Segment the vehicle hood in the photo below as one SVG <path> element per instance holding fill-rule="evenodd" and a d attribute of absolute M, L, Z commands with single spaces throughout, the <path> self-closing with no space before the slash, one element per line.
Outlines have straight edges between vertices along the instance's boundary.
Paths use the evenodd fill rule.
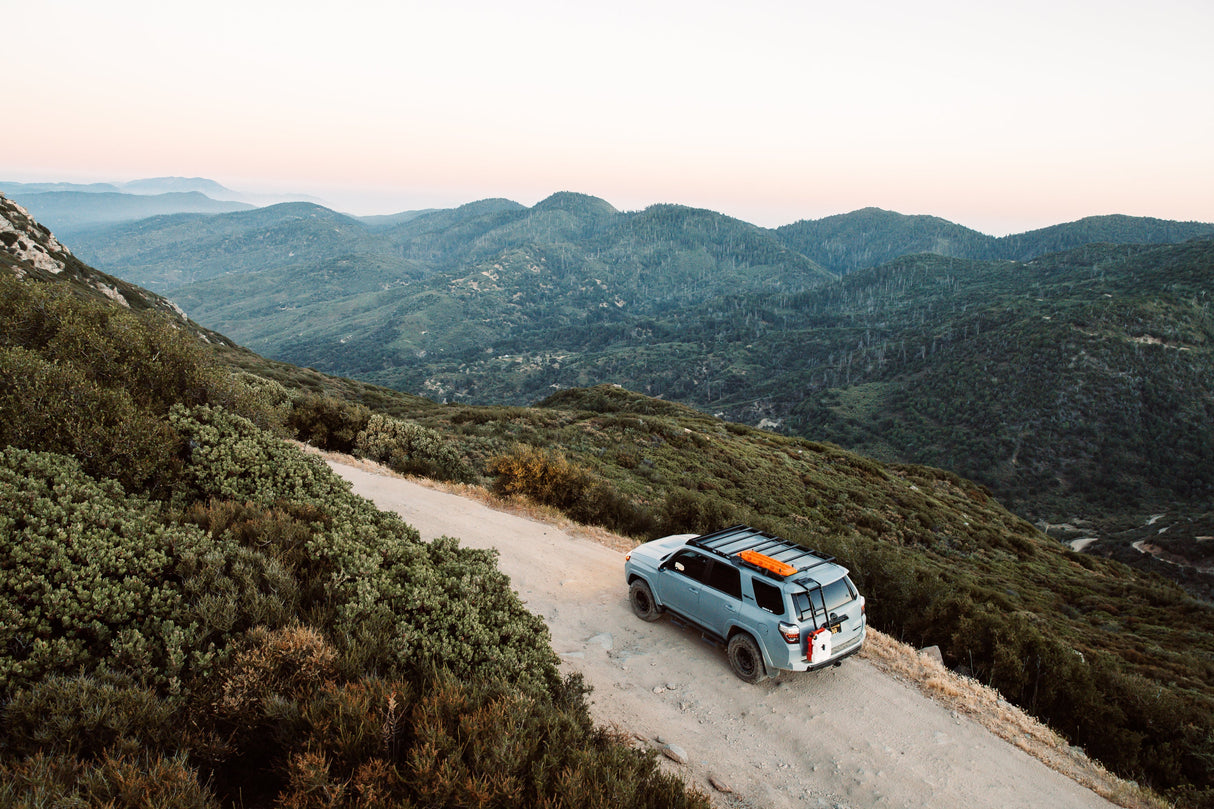
<path fill-rule="evenodd" d="M 644 543 L 631 551 L 630 557 L 633 562 L 643 560 L 655 567 L 659 565 L 661 560 L 686 544 L 688 540 L 698 536 L 697 534 L 679 534 L 664 537 Z"/>

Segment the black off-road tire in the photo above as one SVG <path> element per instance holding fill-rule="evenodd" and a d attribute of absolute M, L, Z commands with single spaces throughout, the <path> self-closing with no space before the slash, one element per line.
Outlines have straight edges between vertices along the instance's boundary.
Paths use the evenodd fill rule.
<path fill-rule="evenodd" d="M 662 612 L 662 608 L 656 604 L 651 589 L 645 580 L 637 578 L 630 584 L 629 599 L 632 609 L 637 616 L 643 620 L 651 622 L 660 619 Z"/>
<path fill-rule="evenodd" d="M 768 675 L 763 660 L 762 654 L 756 642 L 750 635 L 739 631 L 728 640 L 727 653 L 731 667 L 736 675 L 744 681 L 753 684 L 767 679 Z"/>

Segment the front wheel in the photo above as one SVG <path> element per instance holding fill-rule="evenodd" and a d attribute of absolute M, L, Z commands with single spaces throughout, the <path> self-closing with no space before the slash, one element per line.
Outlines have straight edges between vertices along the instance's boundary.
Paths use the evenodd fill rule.
<path fill-rule="evenodd" d="M 727 647 L 727 652 L 730 664 L 735 674 L 744 681 L 752 684 L 760 682 L 768 677 L 763 661 L 761 652 L 756 642 L 750 635 L 743 632 L 739 632 L 730 638 Z"/>
<path fill-rule="evenodd" d="M 642 579 L 636 579 L 630 584 L 629 598 L 632 609 L 637 616 L 643 620 L 652 622 L 660 618 L 662 610 L 655 602 L 649 585 Z"/>

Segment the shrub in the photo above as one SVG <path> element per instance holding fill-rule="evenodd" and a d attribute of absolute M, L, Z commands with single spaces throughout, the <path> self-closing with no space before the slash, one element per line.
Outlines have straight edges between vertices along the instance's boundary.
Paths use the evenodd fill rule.
<path fill-rule="evenodd" d="M 167 756 L 156 754 L 108 754 L 96 761 L 81 761 L 65 755 L 45 755 L 40 753 L 22 760 L 0 765 L 0 805 L 22 809 L 50 806 L 62 807 L 138 807 L 145 809 L 216 809 L 219 805 L 183 756 Z"/>
<path fill-rule="evenodd" d="M 707 495 L 680 488 L 669 491 L 663 505 L 660 524 L 662 533 L 704 533 L 720 529 L 739 522 L 732 504 L 714 495 Z"/>
<path fill-rule="evenodd" d="M 0 452 L 0 482 L 5 508 L 0 518 L 0 646 L 0 693 L 39 679 L 49 673 L 93 669 L 102 661 L 110 661 L 142 678 L 163 681 L 181 674 L 190 645 L 181 590 L 172 581 L 175 553 L 205 544 L 205 535 L 193 528 L 163 526 L 145 502 L 127 498 L 116 483 L 93 481 L 70 458 L 9 448 Z"/>
<path fill-rule="evenodd" d="M 270 630 L 260 626 L 247 634 L 222 676 L 222 687 L 215 706 L 219 715 L 237 718 L 246 717 L 268 699 L 286 697 L 297 698 L 319 687 L 335 675 L 336 653 L 320 632 L 308 626 L 295 625 L 277 630 Z"/>
<path fill-rule="evenodd" d="M 0 349 L 0 444 L 33 450 L 53 452 L 80 458 L 86 472 L 98 478 L 114 478 L 131 490 L 157 488 L 158 483 L 171 475 L 177 446 L 176 436 L 163 420 L 140 408 L 126 390 L 104 387 L 75 365 L 52 362 L 25 348 Z"/>
<path fill-rule="evenodd" d="M 445 672 L 416 689 L 404 684 L 374 681 L 322 688 L 299 710 L 304 722 L 301 735 L 311 741 L 290 755 L 287 783 L 277 802 L 282 806 L 301 807 L 366 805 L 372 795 L 384 805 L 421 806 L 636 807 L 706 809 L 710 805 L 703 795 L 688 791 L 676 776 L 661 773 L 652 754 L 637 752 L 609 733 L 591 728 L 583 709 L 537 699 L 496 682 L 461 682 Z"/>
<path fill-rule="evenodd" d="M 212 537 L 193 525 L 166 524 L 158 505 L 137 496 L 127 496 L 116 482 L 92 480 L 72 458 L 46 453 L 33 453 L 11 447 L 0 452 L 0 651 L 0 694 L 52 673 L 88 672 L 104 665 L 129 673 L 140 683 L 177 689 L 185 677 L 204 673 L 235 634 L 257 623 L 283 624 L 292 611 L 293 581 L 279 563 L 228 539 Z"/>
<path fill-rule="evenodd" d="M 107 750 L 135 752 L 142 748 L 172 748 L 180 743 L 178 707 L 150 688 L 138 684 L 129 677 L 102 668 L 90 675 L 53 675 L 15 693 L 4 707 L 2 718 L 6 752 L 10 755 L 31 755 L 37 752 L 70 754 L 85 758 L 95 758 Z"/>
<path fill-rule="evenodd" d="M 339 652 L 353 665 L 379 665 L 387 672 L 416 674 L 445 666 L 461 677 L 497 676 L 526 687 L 549 691 L 559 681 L 544 622 L 527 612 L 496 565 L 495 552 L 462 548 L 446 537 L 424 545 L 415 530 L 357 495 L 320 460 L 254 427 L 248 420 L 212 407 L 173 410 L 173 425 L 190 441 L 191 455 L 182 477 L 189 482 L 191 499 L 217 497 L 244 500 L 265 508 L 314 508 L 326 514 L 306 541 L 305 564 L 323 591 L 311 610 L 312 620 L 339 644 Z"/>
<path fill-rule="evenodd" d="M 559 508 L 566 508 L 576 503 L 592 483 L 590 474 L 587 470 L 568 461 L 562 453 L 517 443 L 509 454 L 497 456 L 490 461 L 489 470 L 495 477 L 494 492 L 507 497 L 519 495 L 538 503 Z"/>
<path fill-rule="evenodd" d="M 264 428 L 280 431 L 289 395 L 279 384 L 247 374 L 229 372 L 199 340 L 152 312 L 137 313 L 74 297 L 56 285 L 19 282 L 8 276 L 0 277 L 0 320 L 6 327 L 0 334 L 0 444 L 75 456 L 91 476 L 117 478 L 128 490 L 163 495 L 173 484 L 176 437 L 163 418 L 174 403 L 222 405 L 245 415 Z"/>
<path fill-rule="evenodd" d="M 351 507 L 352 501 L 361 500 L 350 493 L 350 486 L 331 472 L 323 460 L 302 453 L 243 417 L 221 407 L 199 406 L 192 408 L 177 405 L 169 411 L 170 422 L 187 444 L 187 459 L 181 486 L 173 497 L 182 506 L 211 498 L 250 502 L 269 507 L 281 501 L 315 505 L 323 509 L 339 504 Z M 362 510 L 374 510 L 365 500 Z"/>
<path fill-rule="evenodd" d="M 495 476 L 494 491 L 503 496 L 521 496 L 540 504 L 559 509 L 573 519 L 583 523 L 600 525 L 621 533 L 643 536 L 653 531 L 656 521 L 648 510 L 620 492 L 614 485 L 585 468 L 568 461 L 562 453 L 517 443 L 510 453 L 490 459 L 489 470 Z"/>
<path fill-rule="evenodd" d="M 325 450 L 350 454 L 354 453 L 356 440 L 367 425 L 371 417 L 370 410 L 364 406 L 326 396 L 309 393 L 300 396 L 295 402 L 285 423 L 299 439 Z"/>
<path fill-rule="evenodd" d="M 466 481 L 472 479 L 471 470 L 461 457 L 439 433 L 414 423 L 377 414 L 370 417 L 365 426 L 357 435 L 354 448 L 355 454 L 386 465 L 402 474 L 410 474 L 444 480 Z"/>

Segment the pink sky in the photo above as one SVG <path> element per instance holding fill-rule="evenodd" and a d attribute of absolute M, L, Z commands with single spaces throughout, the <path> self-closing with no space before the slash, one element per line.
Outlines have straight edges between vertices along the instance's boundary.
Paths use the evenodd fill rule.
<path fill-rule="evenodd" d="M 711 208 L 767 227 L 868 207 L 936 215 L 998 235 L 1108 212 L 1214 222 L 1213 4 L 1205 0 L 1164 0 L 1151 4 L 1085 0 L 1006 3 L 993 10 L 971 2 L 686 2 L 623 0 L 608 7 L 551 1 L 420 3 L 213 2 L 202 6 L 119 0 L 102 4 L 61 0 L 6 9 L 6 61 L 17 75 L 0 144 L 0 180 L 122 180 L 168 175 L 209 177 L 237 190 L 307 192 L 358 215 L 453 205 L 491 196 L 532 204 L 557 190 L 597 195 L 624 210 L 667 201 Z"/>

